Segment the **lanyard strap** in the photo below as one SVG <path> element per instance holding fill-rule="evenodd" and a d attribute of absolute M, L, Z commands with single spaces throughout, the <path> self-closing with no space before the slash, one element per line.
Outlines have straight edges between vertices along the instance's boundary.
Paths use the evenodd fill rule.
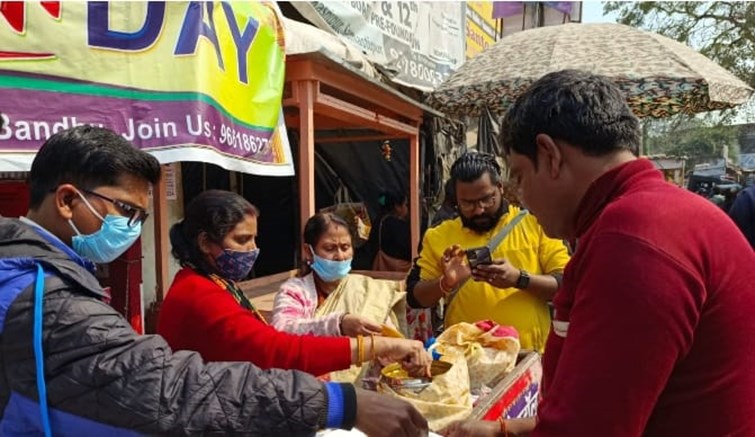
<path fill-rule="evenodd" d="M 524 217 L 529 212 L 525 209 L 522 209 L 514 218 L 495 235 L 488 242 L 487 246 L 490 250 L 491 254 L 497 248 L 513 229 Z"/>
<path fill-rule="evenodd" d="M 41 265 L 37 263 L 37 271 L 34 296 L 33 329 L 33 346 L 35 361 L 36 375 L 36 379 L 42 425 L 45 437 L 52 437 L 48 407 L 44 367 L 44 358 L 42 344 L 42 332 L 44 281 L 44 271 Z"/>

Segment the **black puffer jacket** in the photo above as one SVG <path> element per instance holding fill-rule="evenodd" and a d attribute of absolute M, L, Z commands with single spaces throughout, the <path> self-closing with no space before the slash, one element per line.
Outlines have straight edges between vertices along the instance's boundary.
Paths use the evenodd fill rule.
<path fill-rule="evenodd" d="M 189 434 L 310 435 L 326 423 L 328 412 L 328 389 L 309 374 L 295 371 L 262 370 L 249 363 L 204 363 L 198 353 L 184 351 L 172 352 L 161 336 L 136 334 L 122 316 L 101 300 L 103 292 L 91 272 L 92 265 L 44 230 L 16 220 L 0 218 L 0 413 L 0 435 L 39 435 L 43 430 L 35 368 L 35 351 L 33 346 L 34 294 L 38 265 L 43 266 L 44 284 L 42 347 L 50 422 L 54 436 L 69 435 Z"/>

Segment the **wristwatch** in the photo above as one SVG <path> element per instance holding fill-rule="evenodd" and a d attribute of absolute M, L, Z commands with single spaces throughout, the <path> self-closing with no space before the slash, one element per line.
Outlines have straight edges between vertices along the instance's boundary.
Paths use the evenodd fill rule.
<path fill-rule="evenodd" d="M 530 281 L 530 277 L 529 273 L 524 270 L 520 270 L 520 275 L 515 285 L 516 288 L 524 290 L 525 289 L 529 287 Z"/>

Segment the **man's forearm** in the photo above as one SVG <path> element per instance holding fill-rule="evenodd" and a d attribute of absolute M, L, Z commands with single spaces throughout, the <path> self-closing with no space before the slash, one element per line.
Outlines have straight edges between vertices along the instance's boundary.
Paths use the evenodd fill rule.
<path fill-rule="evenodd" d="M 559 286 L 559 280 L 551 274 L 547 274 L 543 275 L 531 275 L 529 285 L 525 290 L 542 300 L 547 302 L 552 300 Z"/>
<path fill-rule="evenodd" d="M 507 424 L 506 428 L 507 430 L 507 437 L 525 437 L 531 435 L 537 423 L 536 417 L 528 417 L 530 418 L 512 419 L 506 420 Z"/>
<path fill-rule="evenodd" d="M 440 279 L 430 280 L 424 280 L 417 282 L 412 291 L 416 302 L 420 304 L 422 307 L 427 308 L 431 307 L 437 303 L 445 294 L 441 288 L 440 281 L 442 280 L 442 276 Z"/>

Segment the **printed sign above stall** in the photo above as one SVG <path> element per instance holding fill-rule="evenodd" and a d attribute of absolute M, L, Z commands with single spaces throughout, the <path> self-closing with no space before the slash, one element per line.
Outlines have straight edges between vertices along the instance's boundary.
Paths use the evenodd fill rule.
<path fill-rule="evenodd" d="M 493 18 L 493 10 L 494 6 L 492 1 L 482 1 L 478 2 L 466 2 L 466 59 L 469 59 L 486 49 L 497 40 L 497 20 Z"/>
<path fill-rule="evenodd" d="M 391 75 L 394 82 L 426 91 L 432 91 L 465 61 L 465 8 L 461 2 L 357 1 L 328 1 L 324 2 L 291 2 L 292 6 L 308 20 L 318 27 L 332 32 L 349 41 L 365 52 L 370 60 L 384 67 Z"/>
<path fill-rule="evenodd" d="M 5 126 L 0 132 L 0 171 L 27 171 L 39 146 L 53 133 L 76 125 L 91 124 L 107 127 L 121 134 L 136 146 L 154 155 L 163 163 L 186 161 L 210 162 L 231 170 L 262 175 L 293 175 L 293 163 L 281 113 L 281 100 L 284 82 L 285 54 L 282 24 L 274 3 L 245 2 L 0 2 L 0 112 Z"/>

